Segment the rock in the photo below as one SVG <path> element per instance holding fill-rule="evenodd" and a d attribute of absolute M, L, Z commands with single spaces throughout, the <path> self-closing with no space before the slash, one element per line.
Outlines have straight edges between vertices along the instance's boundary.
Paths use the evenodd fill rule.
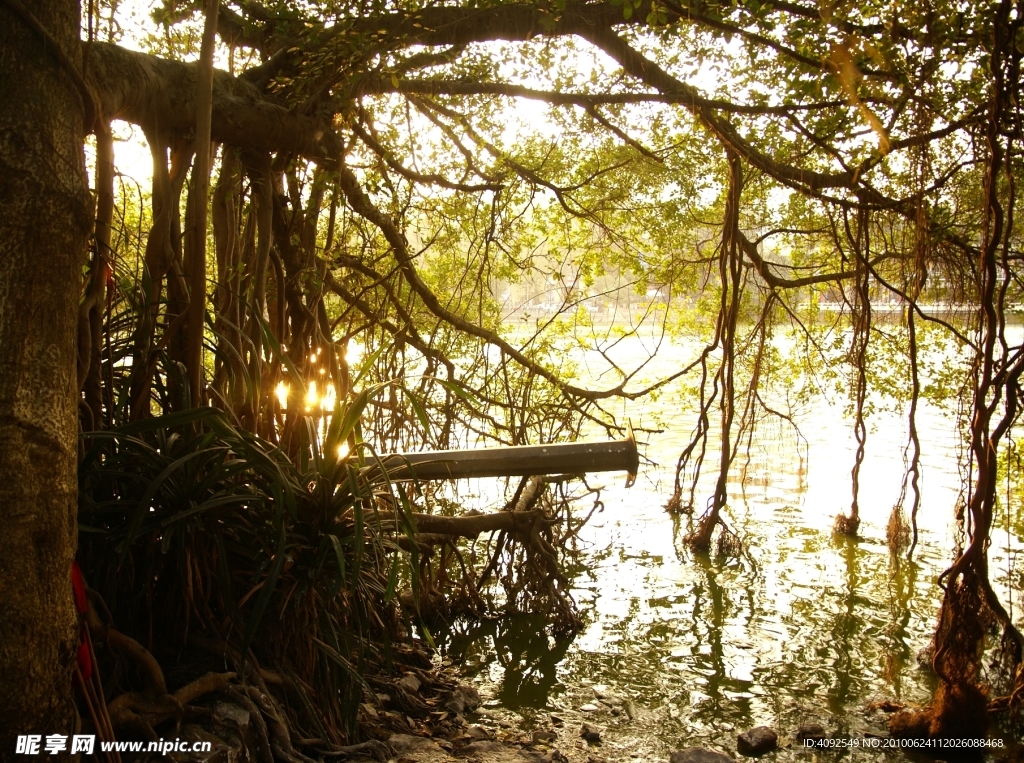
<path fill-rule="evenodd" d="M 918 651 L 916 655 L 916 660 L 920 666 L 929 669 L 931 669 L 933 665 L 934 651 L 934 644 L 929 644 Z"/>
<path fill-rule="evenodd" d="M 441 752 L 441 748 L 432 740 L 417 736 L 406 734 L 395 734 L 387 739 L 387 744 L 394 749 L 396 753 L 400 754 L 422 752 Z"/>
<path fill-rule="evenodd" d="M 488 730 L 478 724 L 471 724 L 466 730 L 466 735 L 472 739 L 477 741 L 490 739 L 492 735 Z"/>
<path fill-rule="evenodd" d="M 479 740 L 471 743 L 462 748 L 459 754 L 464 755 L 499 752 L 506 750 L 505 746 L 499 742 L 491 740 Z"/>
<path fill-rule="evenodd" d="M 766 726 L 758 726 L 738 735 L 737 740 L 738 751 L 742 754 L 748 756 L 758 756 L 773 750 L 777 747 L 778 737 L 775 731 Z"/>
<path fill-rule="evenodd" d="M 547 731 L 542 730 L 532 732 L 532 742 L 535 744 L 544 744 L 554 742 L 557 738 L 557 734 L 552 731 Z"/>
<path fill-rule="evenodd" d="M 590 744 L 601 744 L 601 735 L 599 729 L 587 723 L 583 723 L 579 736 Z"/>
<path fill-rule="evenodd" d="M 229 702 L 216 702 L 213 707 L 213 716 L 216 721 L 223 722 L 227 721 L 233 723 L 239 730 L 244 731 L 248 726 L 250 719 L 250 712 L 244 708 Z"/>
<path fill-rule="evenodd" d="M 733 763 L 733 759 L 729 756 L 722 753 L 701 748 L 685 748 L 685 749 L 673 752 L 670 757 L 670 763 Z"/>
<path fill-rule="evenodd" d="M 411 693 L 418 693 L 422 683 L 413 673 L 408 673 L 396 682 L 401 686 Z"/>
<path fill-rule="evenodd" d="M 600 708 L 596 705 L 588 703 L 581 706 L 580 710 L 584 712 L 593 713 L 598 712 Z"/>
<path fill-rule="evenodd" d="M 630 720 L 635 720 L 637 716 L 637 712 L 636 708 L 634 704 L 631 700 L 625 700 L 623 703 L 623 708 L 626 714 Z"/>
<path fill-rule="evenodd" d="M 558 725 L 562 725 L 564 722 L 563 718 L 555 714 L 550 714 L 550 719 L 553 724 Z"/>
<path fill-rule="evenodd" d="M 553 750 L 545 752 L 524 750 L 519 753 L 521 760 L 527 760 L 533 763 L 569 763 L 569 759 L 564 756 L 559 750 Z"/>
<path fill-rule="evenodd" d="M 796 740 L 802 743 L 806 740 L 818 740 L 826 738 L 826 730 L 821 724 L 815 723 L 806 723 L 799 726 L 796 733 Z"/>
<path fill-rule="evenodd" d="M 481 699 L 479 693 L 474 687 L 464 684 L 459 684 L 452 692 L 444 706 L 449 711 L 460 714 L 465 712 L 474 710 L 481 705 Z"/>

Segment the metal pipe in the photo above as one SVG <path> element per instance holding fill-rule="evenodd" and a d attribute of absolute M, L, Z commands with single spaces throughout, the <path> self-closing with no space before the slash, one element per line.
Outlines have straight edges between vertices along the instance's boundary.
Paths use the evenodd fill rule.
<path fill-rule="evenodd" d="M 483 477 L 567 474 L 623 470 L 628 472 L 627 487 L 633 485 L 639 464 L 639 455 L 631 428 L 626 439 L 604 443 L 574 443 L 486 448 L 470 450 L 456 450 L 384 455 L 381 460 L 391 480 L 419 479 L 424 480 L 461 479 Z"/>

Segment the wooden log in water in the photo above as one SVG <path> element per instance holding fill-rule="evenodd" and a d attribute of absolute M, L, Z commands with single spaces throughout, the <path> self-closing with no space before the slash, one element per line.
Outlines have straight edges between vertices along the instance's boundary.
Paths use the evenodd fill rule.
<path fill-rule="evenodd" d="M 631 433 L 626 439 L 603 443 L 575 443 L 487 448 L 468 450 L 455 450 L 386 455 L 381 458 L 390 478 L 396 480 L 412 479 L 425 480 L 460 479 L 484 477 L 577 474 L 605 471 L 626 471 L 629 475 L 627 486 L 633 484 L 639 465 L 639 457 L 635 440 Z"/>

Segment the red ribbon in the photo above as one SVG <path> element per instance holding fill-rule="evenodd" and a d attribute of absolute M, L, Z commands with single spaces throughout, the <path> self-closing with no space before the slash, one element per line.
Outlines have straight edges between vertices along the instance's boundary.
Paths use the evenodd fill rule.
<path fill-rule="evenodd" d="M 86 592 L 86 587 L 83 574 L 77 561 L 73 561 L 72 568 L 72 585 L 76 608 L 79 614 L 85 614 L 88 608 Z"/>
<path fill-rule="evenodd" d="M 77 561 L 73 561 L 71 575 L 74 600 L 76 609 L 80 617 L 86 614 L 88 606 L 85 581 L 80 567 Z M 87 626 L 83 619 L 80 623 L 79 642 L 76 658 L 77 663 L 83 679 L 87 680 L 91 677 L 92 669 L 92 663 L 86 630 Z"/>

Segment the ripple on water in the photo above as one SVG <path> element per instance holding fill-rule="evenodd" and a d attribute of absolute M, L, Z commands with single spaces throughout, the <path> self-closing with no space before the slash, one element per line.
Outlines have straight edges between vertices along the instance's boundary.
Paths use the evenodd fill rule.
<path fill-rule="evenodd" d="M 802 414 L 806 448 L 790 435 L 773 431 L 756 438 L 750 459 L 732 482 L 727 520 L 744 541 L 746 551 L 738 558 L 694 556 L 681 543 L 689 519 L 672 518 L 662 509 L 673 481 L 670 468 L 651 467 L 629 492 L 618 486 L 618 477 L 606 478 L 605 508 L 580 534 L 585 570 L 576 580 L 574 592 L 589 625 L 573 639 L 553 639 L 543 633 L 543 617 L 525 616 L 457 628 L 447 646 L 485 691 L 530 723 L 552 709 L 576 708 L 594 700 L 593 687 L 637 705 L 637 719 L 611 715 L 605 705 L 597 717 L 606 727 L 607 759 L 653 759 L 681 746 L 703 744 L 734 752 L 736 732 L 758 724 L 771 725 L 790 738 L 801 723 L 820 722 L 830 731 L 857 733 L 883 729 L 884 715 L 867 713 L 868 703 L 885 698 L 912 704 L 926 703 L 934 689 L 932 676 L 914 658 L 930 642 L 940 593 L 935 581 L 950 559 L 952 515 L 958 488 L 951 417 L 923 402 L 920 420 L 925 470 L 920 540 L 913 561 L 890 555 L 885 534 L 890 511 L 900 491 L 906 433 L 902 418 L 878 416 L 873 421 L 861 489 L 861 538 L 853 539 L 832 535 L 834 516 L 849 509 L 849 471 L 852 464 L 852 430 L 839 411 L 820 401 Z M 647 455 L 660 464 L 673 465 L 688 429 L 649 437 Z M 810 759 L 811 754 L 793 746 L 775 757 Z M 1022 541 L 1015 534 L 1003 545 L 1020 550 Z M 995 571 L 1007 556 L 994 547 Z M 626 411 L 637 421 L 644 412 Z"/>

